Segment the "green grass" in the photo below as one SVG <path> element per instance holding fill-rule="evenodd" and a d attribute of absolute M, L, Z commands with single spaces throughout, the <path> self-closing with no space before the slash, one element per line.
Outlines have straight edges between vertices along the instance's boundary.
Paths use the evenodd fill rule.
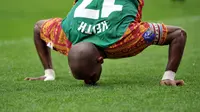
<path fill-rule="evenodd" d="M 169 24 L 181 26 L 188 32 L 188 39 L 183 59 L 176 78 L 185 80 L 186 85 L 182 87 L 163 87 L 159 86 L 159 81 L 162 77 L 167 60 L 167 47 L 161 47 L 151 46 L 142 53 L 135 57 L 131 58 L 116 60 L 106 60 L 103 66 L 103 71 L 101 79 L 98 86 L 92 87 L 84 85 L 82 81 L 75 80 L 68 72 L 67 61 L 67 57 L 61 55 L 53 51 L 53 61 L 57 76 L 57 80 L 52 82 L 34 81 L 24 81 L 23 79 L 28 76 L 38 76 L 43 75 L 43 70 L 35 49 L 33 42 L 32 35 L 34 23 L 40 19 L 55 17 L 65 17 L 71 6 L 73 0 L 62 0 L 58 1 L 48 0 L 36 0 L 32 1 L 28 0 L 13 0 L 9 1 L 3 0 L 0 5 L 0 62 L 0 112 L 133 112 L 131 111 L 140 112 L 200 112 L 200 86 L 199 82 L 200 76 L 200 50 L 199 52 L 200 44 L 200 35 L 199 31 L 200 21 L 200 9 L 199 7 L 200 1 L 196 0 L 187 0 L 183 3 L 179 2 L 174 2 L 170 0 L 147 0 L 144 9 L 143 21 L 160 21 Z"/>

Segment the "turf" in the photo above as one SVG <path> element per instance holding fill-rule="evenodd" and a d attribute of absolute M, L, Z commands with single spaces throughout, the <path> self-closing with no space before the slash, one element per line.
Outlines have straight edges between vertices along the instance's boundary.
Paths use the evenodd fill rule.
<path fill-rule="evenodd" d="M 162 22 L 183 27 L 188 33 L 188 39 L 183 59 L 176 78 L 185 80 L 186 85 L 182 87 L 163 87 L 159 86 L 159 81 L 163 74 L 167 59 L 167 53 L 168 47 L 163 47 L 151 46 L 142 53 L 135 57 L 125 59 L 113 60 L 105 60 L 102 76 L 98 86 L 85 86 L 82 81 L 75 80 L 68 71 L 67 62 L 67 57 L 61 55 L 53 51 L 53 62 L 57 76 L 57 80 L 52 82 L 34 81 L 24 81 L 23 79 L 28 76 L 38 76 L 43 75 L 43 70 L 35 49 L 33 42 L 32 35 L 34 23 L 40 19 L 55 17 L 65 17 L 72 4 L 72 0 L 61 0 L 57 1 L 49 0 L 36 0 L 32 1 L 28 0 L 9 0 L 11 1 L 2 0 L 0 6 L 0 53 L 0 112 L 133 112 L 131 111 L 140 112 L 200 112 L 200 86 L 199 81 L 200 67 L 200 43 L 199 45 L 200 37 L 199 29 L 200 23 L 200 16 L 199 7 L 200 1 L 196 0 L 187 0 L 184 2 L 168 0 L 146 0 L 144 11 L 143 20 L 147 21 Z"/>

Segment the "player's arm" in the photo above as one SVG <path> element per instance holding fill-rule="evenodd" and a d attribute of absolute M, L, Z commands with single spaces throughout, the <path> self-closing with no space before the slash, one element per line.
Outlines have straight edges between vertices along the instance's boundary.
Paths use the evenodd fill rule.
<path fill-rule="evenodd" d="M 50 50 L 47 46 L 45 42 L 41 39 L 40 34 L 41 27 L 43 23 L 47 21 L 48 20 L 42 20 L 38 21 L 35 25 L 34 30 L 34 41 L 37 52 L 42 63 L 44 70 L 45 74 L 44 76 L 36 77 L 28 77 L 24 79 L 27 80 L 43 80 L 45 81 L 50 80 L 54 80 L 55 78 L 55 71 L 54 73 L 51 57 Z"/>
<path fill-rule="evenodd" d="M 182 80 L 175 80 L 175 76 L 181 61 L 185 46 L 187 35 L 185 31 L 181 28 L 173 26 L 167 26 L 167 29 L 168 33 L 164 45 L 169 45 L 168 64 L 167 62 L 166 70 L 160 83 L 162 85 L 174 86 L 179 85 L 184 85 L 184 81 Z"/>

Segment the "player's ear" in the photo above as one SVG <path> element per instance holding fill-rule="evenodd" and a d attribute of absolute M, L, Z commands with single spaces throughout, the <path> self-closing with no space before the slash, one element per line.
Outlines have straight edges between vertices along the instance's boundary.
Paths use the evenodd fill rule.
<path fill-rule="evenodd" d="M 105 63 L 104 62 L 103 57 L 101 55 L 99 58 L 98 56 L 97 62 L 101 64 Z"/>

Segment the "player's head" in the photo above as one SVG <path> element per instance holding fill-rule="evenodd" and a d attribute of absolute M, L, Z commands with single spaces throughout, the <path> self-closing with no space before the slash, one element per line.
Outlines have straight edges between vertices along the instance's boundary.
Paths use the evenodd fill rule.
<path fill-rule="evenodd" d="M 73 46 L 70 50 L 68 57 L 68 62 L 72 73 L 75 78 L 80 80 L 84 80 L 86 84 L 95 84 L 100 78 L 101 73 L 102 69 L 101 63 L 102 65 L 103 61 L 103 57 L 100 54 L 96 46 L 91 43 L 83 42 L 82 42 Z"/>

